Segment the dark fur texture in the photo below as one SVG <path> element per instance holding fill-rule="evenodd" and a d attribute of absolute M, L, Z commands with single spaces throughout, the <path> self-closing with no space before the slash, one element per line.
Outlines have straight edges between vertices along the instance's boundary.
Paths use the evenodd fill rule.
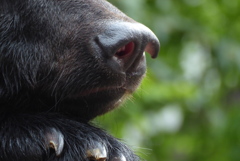
<path fill-rule="evenodd" d="M 135 90 L 143 77 L 145 70 L 145 58 L 140 54 L 146 49 L 154 58 L 158 51 L 158 41 L 148 29 L 132 29 L 128 24 L 138 24 L 107 2 L 102 0 L 0 0 L 0 128 L 0 161 L 7 161 L 78 161 L 87 160 L 86 150 L 100 146 L 106 149 L 108 160 L 113 161 L 115 157 L 124 156 L 127 161 L 135 161 L 140 160 L 126 146 L 102 130 L 88 124 L 90 120 L 113 109 L 129 94 Z M 135 44 L 133 53 L 122 55 L 114 55 L 118 49 L 133 41 Z M 56 138 L 64 139 L 64 147 L 57 156 L 58 147 L 53 147 L 49 142 L 57 143 Z"/>

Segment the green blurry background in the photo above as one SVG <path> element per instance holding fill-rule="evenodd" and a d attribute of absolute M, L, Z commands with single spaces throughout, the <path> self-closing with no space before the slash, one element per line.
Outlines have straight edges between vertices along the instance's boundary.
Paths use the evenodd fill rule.
<path fill-rule="evenodd" d="M 230 0 L 108 0 L 129 16 L 149 27 L 157 36 L 161 43 L 161 51 L 159 57 L 153 61 L 147 53 L 148 69 L 148 73 L 139 90 L 119 109 L 95 120 L 98 125 L 106 129 L 115 136 L 122 139 L 129 145 L 144 159 L 151 161 L 240 161 L 240 112 L 239 108 L 240 102 L 240 0 Z"/>

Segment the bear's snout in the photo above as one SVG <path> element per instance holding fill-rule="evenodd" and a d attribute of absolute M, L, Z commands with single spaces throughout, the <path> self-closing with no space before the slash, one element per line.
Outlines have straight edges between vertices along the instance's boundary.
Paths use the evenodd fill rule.
<path fill-rule="evenodd" d="M 110 22 L 105 28 L 105 30 L 96 37 L 95 40 L 96 45 L 99 49 L 95 51 L 100 51 L 102 58 L 109 68 L 118 73 L 131 74 L 142 76 L 145 72 L 145 51 L 149 53 L 152 58 L 156 58 L 159 51 L 160 44 L 156 36 L 152 32 L 152 31 L 145 26 L 139 23 L 127 22 Z"/>

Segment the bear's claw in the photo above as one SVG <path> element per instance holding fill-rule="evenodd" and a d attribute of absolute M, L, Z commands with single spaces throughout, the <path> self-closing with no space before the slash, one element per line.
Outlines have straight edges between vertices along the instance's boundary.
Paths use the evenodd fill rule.
<path fill-rule="evenodd" d="M 87 150 L 86 154 L 87 152 L 87 156 L 88 160 L 93 161 L 106 161 L 107 157 L 107 153 L 106 150 L 104 146 L 100 144 L 96 144 L 98 145 L 93 148 L 91 148 L 88 150 Z"/>
<path fill-rule="evenodd" d="M 46 133 L 46 143 L 47 147 L 53 149 L 55 151 L 56 155 L 56 156 L 60 156 L 61 152 L 62 153 L 64 145 L 64 137 L 62 133 L 54 128 L 49 129 Z"/>
<path fill-rule="evenodd" d="M 110 161 L 126 161 L 126 159 L 124 155 L 120 155 L 122 156 L 115 157 Z"/>

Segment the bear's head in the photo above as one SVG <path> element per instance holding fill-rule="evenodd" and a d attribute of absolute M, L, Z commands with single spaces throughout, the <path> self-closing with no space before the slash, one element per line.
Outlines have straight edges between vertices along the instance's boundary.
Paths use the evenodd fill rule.
<path fill-rule="evenodd" d="M 105 0 L 23 0 L 21 1 L 3 0 L 0 9 L 0 97 L 1 113 L 6 112 L 56 112 L 73 117 L 88 120 L 105 113 L 119 105 L 126 96 L 136 90 L 146 70 L 145 51 L 155 58 L 159 50 L 159 42 L 155 35 L 146 27 L 128 17 Z"/>

